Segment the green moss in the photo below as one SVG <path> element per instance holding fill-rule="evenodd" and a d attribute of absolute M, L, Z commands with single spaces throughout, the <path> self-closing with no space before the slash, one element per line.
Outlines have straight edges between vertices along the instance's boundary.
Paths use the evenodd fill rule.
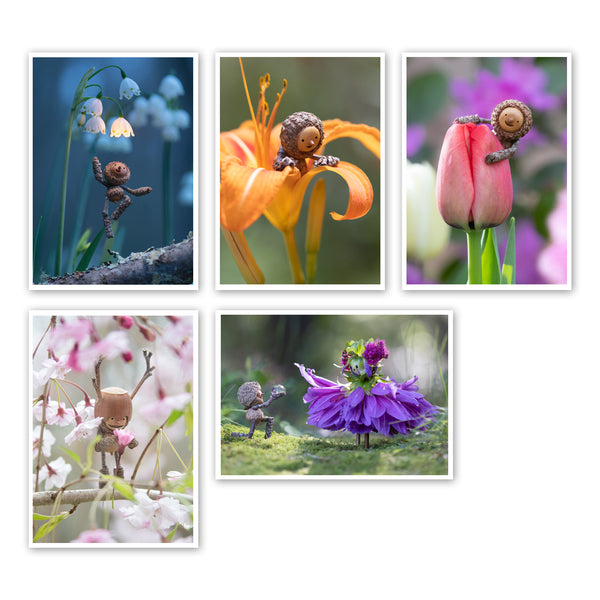
<path fill-rule="evenodd" d="M 447 418 L 442 418 L 427 432 L 414 432 L 410 435 L 389 438 L 376 434 L 370 434 L 370 450 L 355 446 L 355 436 L 348 434 L 339 437 L 325 439 L 304 435 L 298 437 L 274 432 L 270 439 L 264 440 L 264 430 L 257 429 L 252 439 L 231 437 L 233 431 L 245 433 L 249 428 L 227 423 L 221 426 L 221 475 L 277 476 L 296 475 L 325 476 L 370 475 L 374 476 L 389 475 L 448 475 L 448 434 Z"/>

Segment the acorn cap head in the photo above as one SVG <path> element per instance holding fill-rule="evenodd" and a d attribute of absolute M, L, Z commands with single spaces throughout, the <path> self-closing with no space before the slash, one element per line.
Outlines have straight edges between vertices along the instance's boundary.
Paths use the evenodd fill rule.
<path fill-rule="evenodd" d="M 502 142 L 512 142 L 524 136 L 531 128 L 533 120 L 531 111 L 528 106 L 518 100 L 510 99 L 498 104 L 495 108 L 491 116 L 491 124 L 498 138 Z"/>
<path fill-rule="evenodd" d="M 130 171 L 125 163 L 118 161 L 114 161 L 108 164 L 107 164 L 104 170 L 104 175 L 107 182 L 112 185 L 121 185 L 127 182 L 130 177 Z"/>
<path fill-rule="evenodd" d="M 238 396 L 238 400 L 242 406 L 247 409 L 254 403 L 258 395 L 261 391 L 261 387 L 259 383 L 255 381 L 250 382 L 246 382 L 239 387 L 237 395 Z"/>
<path fill-rule="evenodd" d="M 297 159 L 308 158 L 318 150 L 324 141 L 324 129 L 321 120 L 315 115 L 309 112 L 301 111 L 292 114 L 283 121 L 280 134 L 280 138 L 281 144 L 287 154 Z"/>
<path fill-rule="evenodd" d="M 94 416 L 106 418 L 111 417 L 121 418 L 126 417 L 130 422 L 132 415 L 132 401 L 128 392 L 122 388 L 116 387 L 108 387 L 101 390 L 101 398 L 97 398 L 94 408 Z"/>

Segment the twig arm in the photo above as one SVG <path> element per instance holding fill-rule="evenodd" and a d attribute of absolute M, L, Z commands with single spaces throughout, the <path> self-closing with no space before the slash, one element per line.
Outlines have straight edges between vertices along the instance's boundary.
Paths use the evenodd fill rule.
<path fill-rule="evenodd" d="M 152 353 L 144 349 L 143 353 L 146 364 L 146 369 L 140 380 L 135 388 L 131 394 L 131 398 L 132 400 L 139 390 L 143 384 L 148 378 L 152 376 L 152 372 L 155 367 L 150 365 L 151 361 Z"/>

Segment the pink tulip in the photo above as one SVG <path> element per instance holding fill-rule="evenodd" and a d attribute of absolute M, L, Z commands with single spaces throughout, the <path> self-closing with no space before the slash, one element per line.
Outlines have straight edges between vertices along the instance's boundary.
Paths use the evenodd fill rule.
<path fill-rule="evenodd" d="M 441 151 L 437 173 L 436 192 L 438 208 L 442 217 L 449 225 L 468 231 L 479 230 L 499 225 L 507 219 L 511 211 L 513 192 L 509 160 L 503 160 L 494 164 L 486 164 L 485 155 L 502 149 L 501 143 L 487 125 L 464 124 L 453 124 L 447 131 Z"/>

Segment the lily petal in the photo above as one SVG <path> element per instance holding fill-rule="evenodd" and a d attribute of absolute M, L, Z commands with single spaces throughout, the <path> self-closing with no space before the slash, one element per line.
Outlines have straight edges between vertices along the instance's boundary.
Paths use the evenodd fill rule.
<path fill-rule="evenodd" d="M 369 178 L 362 170 L 351 163 L 341 161 L 334 167 L 324 166 L 311 169 L 300 181 L 295 187 L 293 192 L 295 197 L 295 202 L 301 204 L 306 189 L 313 177 L 318 175 L 325 171 L 331 172 L 341 176 L 348 183 L 349 192 L 348 207 L 344 215 L 334 212 L 329 213 L 334 220 L 351 220 L 360 218 L 369 212 L 373 201 L 373 190 Z"/>
<path fill-rule="evenodd" d="M 379 129 L 363 124 L 357 124 L 336 119 L 323 121 L 323 125 L 325 130 L 325 141 L 323 146 L 320 150 L 320 154 L 325 154 L 324 149 L 325 145 L 333 140 L 345 137 L 351 137 L 358 140 L 368 149 L 380 159 L 381 135 Z"/>
<path fill-rule="evenodd" d="M 259 218 L 277 195 L 280 189 L 290 177 L 295 183 L 299 177 L 298 170 L 288 168 L 280 172 L 243 165 L 238 157 L 221 155 L 220 219 L 223 226 L 230 231 L 243 231 Z"/>

